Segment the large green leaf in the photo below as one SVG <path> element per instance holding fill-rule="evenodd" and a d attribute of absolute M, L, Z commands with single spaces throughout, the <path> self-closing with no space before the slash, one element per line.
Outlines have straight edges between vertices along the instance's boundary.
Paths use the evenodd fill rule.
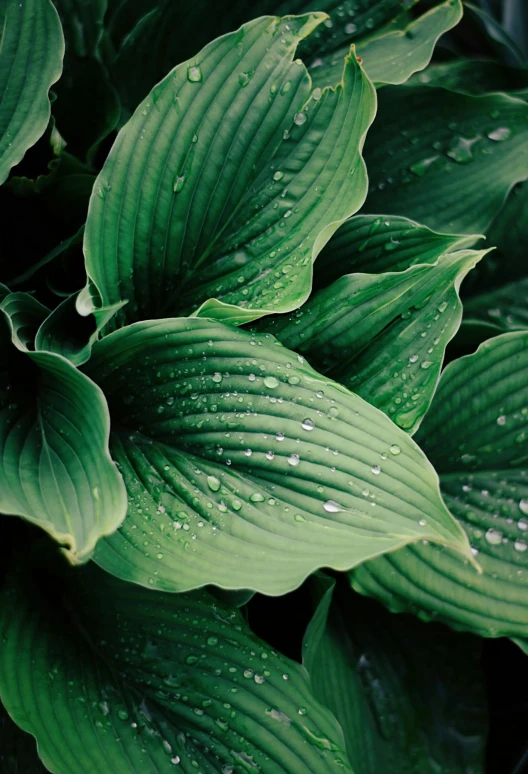
<path fill-rule="evenodd" d="M 288 316 L 278 316 L 265 321 L 265 329 L 272 333 L 286 346 L 307 356 L 311 363 L 326 375 L 343 384 L 389 415 L 396 424 L 411 434 L 416 431 L 432 400 L 440 374 L 446 346 L 458 330 L 462 315 L 459 288 L 464 277 L 486 253 L 468 250 L 445 254 L 433 264 L 418 264 L 404 271 L 379 274 L 350 274 L 342 277 L 316 294 L 300 309 Z M 398 262 L 398 244 L 394 244 L 395 262 Z"/>
<path fill-rule="evenodd" d="M 21 161 L 25 153 L 43 134 L 47 127 L 50 115 L 49 89 L 58 79 L 61 73 L 64 44 L 61 27 L 57 13 L 50 0 L 0 0 L 0 184 L 8 177 L 10 169 Z"/>
<path fill-rule="evenodd" d="M 0 697 L 15 722 L 37 738 L 41 760 L 55 774 L 91 774 L 95 771 L 137 774 L 247 772 L 282 774 L 306 772 L 351 774 L 340 729 L 331 714 L 314 699 L 305 670 L 268 647 L 251 633 L 237 609 L 229 608 L 205 592 L 189 595 L 156 594 L 113 579 L 91 565 L 51 584 L 40 572 L 24 582 L 13 578 L 2 594 L 0 608 Z"/>
<path fill-rule="evenodd" d="M 353 272 L 375 273 L 402 271 L 416 264 L 432 264 L 445 253 L 471 245 L 478 237 L 437 233 L 422 225 L 403 217 L 392 216 L 358 215 L 346 221 L 338 230 L 324 249 L 315 264 L 314 271 L 314 286 L 324 287 L 345 274 Z"/>
<path fill-rule="evenodd" d="M 331 709 L 343 728 L 348 754 L 355 771 L 359 774 L 399 774 L 482 774 L 486 739 L 486 699 L 482 672 L 479 666 L 480 644 L 476 638 L 455 633 L 439 625 L 426 625 L 409 616 L 393 616 L 378 605 L 339 587 L 334 590 L 335 582 L 325 578 L 317 581 L 319 604 L 304 638 L 304 662 L 311 677 L 314 693 L 320 702 Z"/>
<path fill-rule="evenodd" d="M 528 106 L 525 102 L 506 95 L 470 96 L 432 87 L 409 87 L 404 89 L 386 88 L 379 93 L 379 111 L 365 147 L 365 156 L 369 172 L 370 188 L 366 206 L 367 211 L 405 215 L 438 230 L 454 233 L 482 233 L 490 223 L 513 184 L 528 177 Z"/>
<path fill-rule="evenodd" d="M 34 336 L 47 310 L 31 297 L 19 292 L 4 297 L 0 305 L 0 351 L 0 451 L 2 458 L 0 473 L 0 512 L 22 516 L 45 530 L 63 545 L 70 561 L 76 563 L 89 559 L 99 538 L 116 530 L 126 513 L 126 495 L 122 481 L 108 452 L 109 420 L 105 399 L 100 389 L 62 357 L 52 353 L 32 352 Z"/>
<path fill-rule="evenodd" d="M 486 636 L 509 636 L 526 637 L 528 633 L 528 363 L 528 332 L 516 332 L 498 336 L 483 343 L 475 354 L 453 362 L 446 368 L 432 406 L 417 436 L 439 473 L 443 498 L 466 532 L 483 571 L 480 575 L 451 551 L 429 545 L 415 545 L 364 565 L 351 574 L 352 585 L 359 591 L 376 596 L 394 610 L 413 611 L 426 620 L 442 620 L 458 628 L 472 630 Z"/>
<path fill-rule="evenodd" d="M 346 569 L 372 556 L 424 537 L 446 543 L 467 554 L 465 538 L 440 499 L 436 474 L 414 442 L 379 410 L 313 371 L 300 356 L 283 348 L 271 335 L 256 335 L 206 319 L 186 318 L 133 324 L 105 337 L 94 346 L 87 370 L 106 392 L 112 418 L 111 453 L 118 464 L 128 489 L 129 513 L 119 532 L 100 543 L 94 559 L 109 572 L 140 584 L 178 592 L 211 583 L 226 588 L 252 589 L 279 595 L 299 585 L 304 578 L 320 566 Z"/>
<path fill-rule="evenodd" d="M 462 0 L 446 0 L 416 19 L 411 18 L 402 25 L 389 24 L 358 41 L 357 52 L 362 59 L 366 71 L 370 79 L 378 85 L 389 84 L 403 84 L 412 74 L 425 68 L 431 59 L 437 41 L 443 34 L 457 25 L 462 17 Z M 320 76 L 326 77 L 337 67 L 345 51 L 339 49 L 327 58 L 317 58 L 311 71 L 315 83 L 319 85 Z"/>
<path fill-rule="evenodd" d="M 266 313 L 293 309 L 304 301 L 311 287 L 312 262 L 342 221 L 362 205 L 366 191 L 366 173 L 361 154 L 363 139 L 375 111 L 375 92 L 352 54 L 346 60 L 342 81 L 333 88 L 310 92 L 310 78 L 300 60 L 293 61 L 296 45 L 325 18 L 321 13 L 301 17 L 261 18 L 210 44 L 194 58 L 176 67 L 149 95 L 122 130 L 94 187 L 85 235 L 87 273 L 99 289 L 105 306 L 128 299 L 128 304 L 115 318 L 118 323 L 191 311 L 211 297 L 221 300 L 201 310 L 209 316 L 225 313 L 227 303 L 237 323 Z"/>
<path fill-rule="evenodd" d="M 321 56 L 338 53 L 331 60 L 340 59 L 334 80 L 340 79 L 343 59 L 351 43 L 378 34 L 392 32 L 394 23 L 401 27 L 400 19 L 408 20 L 408 13 L 402 9 L 402 0 L 256 0 L 252 3 L 217 0 L 214 14 L 210 13 L 210 0 L 196 0 L 191 4 L 182 5 L 171 0 L 162 0 L 154 5 L 148 0 L 125 0 L 111 19 L 111 32 L 119 53 L 112 69 L 112 75 L 125 105 L 133 110 L 149 91 L 175 64 L 194 55 L 195 51 L 217 36 L 231 31 L 252 18 L 270 14 L 280 16 L 313 12 L 326 12 L 329 18 L 301 46 L 302 58 L 316 66 L 322 62 Z M 455 6 L 460 6 L 459 0 L 452 0 Z"/>

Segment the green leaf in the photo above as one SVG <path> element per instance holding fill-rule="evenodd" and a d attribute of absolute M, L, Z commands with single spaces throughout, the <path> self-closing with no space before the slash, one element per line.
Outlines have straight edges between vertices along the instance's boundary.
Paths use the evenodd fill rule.
<path fill-rule="evenodd" d="M 527 472 L 528 450 L 528 332 L 516 332 L 498 336 L 483 343 L 476 353 L 451 363 L 445 370 L 432 406 L 417 436 L 440 475 L 442 493 L 447 505 L 466 532 L 483 571 L 480 575 L 451 551 L 429 545 L 415 545 L 364 565 L 351 574 L 354 589 L 378 597 L 394 611 L 412 611 L 425 620 L 439 620 L 461 629 L 471 630 L 485 636 L 507 636 L 526 637 L 528 633 L 528 477 Z"/>
<path fill-rule="evenodd" d="M 357 52 L 363 61 L 368 76 L 376 85 L 391 84 L 403 84 L 412 74 L 425 68 L 431 59 L 437 41 L 446 32 L 456 26 L 462 17 L 463 10 L 461 0 L 446 0 L 416 19 L 411 19 L 403 27 L 394 29 L 390 23 L 357 43 Z M 310 70 L 318 86 L 321 75 L 328 78 L 328 67 L 331 71 L 338 66 L 344 52 L 338 49 L 329 59 L 316 59 L 317 68 Z"/>
<path fill-rule="evenodd" d="M 481 263 L 477 270 L 470 278 L 468 285 L 472 295 L 477 293 L 497 290 L 501 286 L 517 280 L 522 281 L 526 275 L 525 254 L 524 246 L 528 238 L 528 223 L 525 215 L 528 210 L 528 183 L 524 182 L 514 187 L 510 192 L 504 204 L 497 213 L 488 230 L 487 237 L 488 244 L 497 247 L 486 260 Z"/>
<path fill-rule="evenodd" d="M 61 356 L 49 353 L 30 351 L 37 328 L 47 310 L 31 297 L 18 293 L 5 296 L 0 305 L 1 322 L 0 339 L 0 451 L 3 462 L 0 472 L 0 512 L 21 516 L 41 527 L 63 545 L 70 561 L 75 563 L 89 560 L 98 538 L 115 530 L 123 520 L 126 510 L 126 496 L 122 481 L 108 453 L 109 419 L 104 396 L 99 388 Z"/>
<path fill-rule="evenodd" d="M 346 389 L 316 374 L 301 357 L 285 349 L 269 335 L 255 335 L 209 320 L 186 318 L 135 324 L 107 336 L 95 345 L 86 369 L 105 392 L 112 417 L 111 452 L 125 480 L 129 502 L 128 516 L 119 532 L 99 544 L 94 558 L 103 568 L 124 579 L 159 589 L 181 591 L 212 583 L 223 588 L 251 589 L 274 595 L 291 590 L 319 566 L 342 569 L 421 537 L 446 543 L 467 554 L 465 539 L 440 499 L 436 474 L 414 442 L 382 413 Z"/>
<path fill-rule="evenodd" d="M 0 108 L 0 183 L 5 182 L 11 168 L 20 162 L 26 152 L 45 132 L 50 116 L 50 105 L 48 94 L 51 85 L 57 81 L 61 73 L 64 44 L 60 22 L 56 11 L 50 0 L 25 0 L 22 4 L 17 0 L 3 0 L 0 4 L 0 94 L 2 98 Z"/>
<path fill-rule="evenodd" d="M 495 324 L 500 331 L 528 329 L 528 308 L 526 302 L 528 294 L 528 277 L 504 286 L 494 291 L 477 295 L 469 299 L 464 306 L 464 313 L 467 320 L 480 320 Z"/>
<path fill-rule="evenodd" d="M 16 726 L 0 704 L 0 765 L 3 774 L 46 774 L 47 769 L 45 769 L 38 756 L 35 744 L 30 742 L 27 735 Z"/>
<path fill-rule="evenodd" d="M 151 2 L 129 0 L 123 4 L 111 19 L 111 33 L 119 54 L 112 68 L 112 77 L 117 86 L 124 104 L 132 111 L 151 89 L 175 64 L 193 56 L 197 50 L 219 35 L 230 32 L 252 18 L 271 14 L 278 16 L 316 12 L 326 12 L 329 17 L 309 38 L 301 43 L 300 56 L 308 62 L 316 64 L 322 61 L 320 57 L 338 51 L 339 61 L 334 80 L 338 81 L 341 76 L 343 59 L 351 43 L 373 35 L 387 24 L 406 15 L 402 10 L 402 0 L 306 0 L 256 0 L 251 4 L 217 0 L 214 15 L 210 13 L 210 0 L 196 0 L 184 8 L 171 0 L 161 0 L 154 9 Z M 333 82 L 331 77 L 320 86 Z"/>
<path fill-rule="evenodd" d="M 390 271 L 402 271 L 416 264 L 432 264 L 445 253 L 471 246 L 478 236 L 465 236 L 437 233 L 422 225 L 403 217 L 367 215 L 360 214 L 351 218 L 341 226 L 325 248 L 316 262 L 314 269 L 314 286 L 324 287 L 345 274 L 353 272 L 378 273 Z"/>
<path fill-rule="evenodd" d="M 0 697 L 19 727 L 36 736 L 42 761 L 55 774 L 92 774 L 96 771 L 144 774 L 257 771 L 267 774 L 285 774 L 289 772 L 351 773 L 340 730 L 332 715 L 313 698 L 305 669 L 277 653 L 251 633 L 239 612 L 223 604 L 206 593 L 183 595 L 157 594 L 113 579 L 91 565 L 51 584 L 41 573 L 24 582 L 13 578 L 2 595 L 0 609 Z"/>
<path fill-rule="evenodd" d="M 431 86 L 440 86 L 450 90 L 472 95 L 477 95 L 492 92 L 505 92 L 525 99 L 528 95 L 528 69 L 511 67 L 491 60 L 456 59 L 451 61 L 433 64 L 410 80 L 410 84 L 418 83 Z"/>
<path fill-rule="evenodd" d="M 334 713 L 344 731 L 348 755 L 357 774 L 399 773 L 436 774 L 443 771 L 452 774 L 482 774 L 486 739 L 486 698 L 482 671 L 479 667 L 480 641 L 467 635 L 456 634 L 439 625 L 426 625 L 409 616 L 393 616 L 378 605 L 339 587 L 334 590 L 335 582 L 324 578 L 317 581 L 319 604 L 304 637 L 304 663 L 311 677 L 315 696 Z"/>
<path fill-rule="evenodd" d="M 369 172 L 370 188 L 365 210 L 405 215 L 438 230 L 453 233 L 482 233 L 489 225 L 513 184 L 528 177 L 528 105 L 523 101 L 499 94 L 476 97 L 464 95 L 433 87 L 408 87 L 404 89 L 388 88 L 380 90 L 378 116 L 367 138 L 365 157 Z"/>
<path fill-rule="evenodd" d="M 288 316 L 275 317 L 265 323 L 264 328 L 273 334 L 286 346 L 305 355 L 318 370 L 349 388 L 386 413 L 399 426 L 411 434 L 416 431 L 433 398 L 440 374 L 446 346 L 458 330 L 462 315 L 459 288 L 464 277 L 486 253 L 467 250 L 445 254 L 432 264 L 418 264 L 400 272 L 388 272 L 381 274 L 350 274 L 342 277 L 316 294 L 300 309 Z M 393 248 L 394 261 L 397 265 L 400 260 L 398 242 L 388 242 Z"/>
<path fill-rule="evenodd" d="M 198 56 L 176 67 L 151 93 L 122 130 L 94 187 L 85 235 L 87 273 L 99 290 L 104 307 L 127 300 L 129 304 L 115 317 L 116 324 L 192 311 L 212 297 L 218 300 L 201 308 L 201 315 L 223 316 L 226 303 L 247 320 L 274 311 L 287 311 L 300 305 L 310 293 L 313 260 L 341 223 L 362 205 L 366 189 L 366 173 L 361 155 L 362 141 L 375 112 L 375 93 L 352 54 L 346 59 L 342 83 L 310 95 L 310 79 L 300 60 L 292 61 L 297 43 L 324 19 L 321 13 L 301 17 L 261 18 L 208 45 Z"/>

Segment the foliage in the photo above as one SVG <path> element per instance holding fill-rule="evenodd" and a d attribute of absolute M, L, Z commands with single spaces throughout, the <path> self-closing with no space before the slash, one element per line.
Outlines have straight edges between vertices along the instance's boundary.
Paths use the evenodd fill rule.
<path fill-rule="evenodd" d="M 500 766 L 494 769 L 497 707 L 488 655 L 503 651 L 523 666 L 528 640 L 528 285 L 524 249 L 528 236 L 528 17 L 523 1 L 500 0 L 259 0 L 255 3 L 151 0 L 0 0 L 0 204 L 4 218 L 0 274 L 0 765 L 2 772 L 270 774 L 338 773 L 521 774 L 528 752 L 522 737 L 501 727 Z M 527 719 L 525 699 L 516 715 Z"/>

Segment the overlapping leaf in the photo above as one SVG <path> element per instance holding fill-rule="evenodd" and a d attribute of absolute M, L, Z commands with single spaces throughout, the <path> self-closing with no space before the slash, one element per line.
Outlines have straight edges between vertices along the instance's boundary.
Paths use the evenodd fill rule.
<path fill-rule="evenodd" d="M 304 662 L 312 680 L 314 693 L 322 703 L 331 709 L 343 728 L 349 758 L 357 774 L 398 773 L 435 774 L 440 771 L 452 774 L 481 774 L 483 769 L 486 729 L 485 697 L 483 676 L 479 666 L 479 641 L 475 638 L 454 633 L 438 625 L 426 625 L 409 616 L 394 617 L 379 606 L 339 587 L 334 591 L 335 582 L 325 578 L 317 580 L 319 604 L 304 637 Z"/>
<path fill-rule="evenodd" d="M 486 253 L 474 251 L 459 251 L 444 255 L 433 264 L 418 264 L 402 272 L 388 272 L 380 275 L 363 273 L 345 275 L 315 295 L 308 303 L 288 317 L 282 316 L 265 322 L 265 328 L 272 333 L 285 345 L 305 355 L 320 371 L 345 385 L 388 414 L 398 426 L 412 434 L 417 429 L 433 398 L 440 373 L 446 346 L 458 330 L 462 314 L 462 306 L 458 293 L 463 277 Z M 394 260 L 398 262 L 398 243 L 394 243 Z"/>
<path fill-rule="evenodd" d="M 22 516 L 45 530 L 63 545 L 70 561 L 80 562 L 89 559 L 99 537 L 115 530 L 126 513 L 126 497 L 122 481 L 108 453 L 109 418 L 104 396 L 99 388 L 60 355 L 33 351 L 35 334 L 48 311 L 37 301 L 23 293 L 7 294 L 2 290 L 0 345 L 2 354 L 0 369 L 0 452 L 3 458 L 0 473 L 0 509 L 3 513 Z"/>
<path fill-rule="evenodd" d="M 105 306 L 128 300 L 116 322 L 161 317 L 192 310 L 211 297 L 232 306 L 238 321 L 298 306 L 309 294 L 313 260 L 342 221 L 361 206 L 366 192 L 366 175 L 361 153 L 364 136 L 374 116 L 375 94 L 353 55 L 347 57 L 341 83 L 310 95 L 310 79 L 300 60 L 293 61 L 296 45 L 324 19 L 322 14 L 299 17 L 262 18 L 210 44 L 194 58 L 176 67 L 149 95 L 122 130 L 94 187 L 85 236 L 86 270 L 100 292 Z M 203 315 L 216 316 L 218 303 L 203 309 Z"/>
<path fill-rule="evenodd" d="M 350 772 L 340 729 L 332 715 L 313 698 L 305 669 L 276 653 L 250 632 L 239 612 L 222 604 L 206 593 L 187 595 L 156 594 L 113 579 L 92 566 L 47 587 L 44 573 L 25 580 L 11 579 L 0 600 L 0 699 L 19 726 L 36 737 L 43 764 L 55 774 L 91 774 L 95 771 L 140 774 L 162 774 L 173 771 L 214 773 L 218 772 L 255 771 L 270 774 Z"/>
<path fill-rule="evenodd" d="M 0 54 L 0 184 L 8 177 L 10 169 L 22 159 L 27 149 L 33 145 L 45 131 L 50 117 L 50 105 L 48 94 L 51 85 L 57 81 L 61 73 L 64 44 L 61 27 L 57 13 L 50 0 L 25 0 L 22 4 L 16 0 L 3 0 L 0 6 Z"/>
<path fill-rule="evenodd" d="M 365 156 L 369 173 L 370 187 L 366 211 L 405 215 L 435 229 L 452 233 L 483 233 L 504 201 L 513 184 L 528 178 L 528 106 L 525 102 L 506 95 L 469 96 L 433 87 L 409 87 L 402 89 L 388 87 L 380 91 L 377 119 L 369 135 L 365 150 Z"/>
<path fill-rule="evenodd" d="M 528 333 L 516 331 L 485 341 L 475 354 L 451 363 L 444 372 L 433 404 L 417 436 L 440 475 L 442 493 L 448 506 L 464 528 L 483 571 L 480 575 L 452 552 L 430 545 L 416 545 L 366 564 L 352 573 L 351 582 L 355 589 L 379 598 L 393 610 L 413 611 L 426 620 L 442 620 L 458 628 L 471 630 L 486 636 L 528 636 Z"/>
<path fill-rule="evenodd" d="M 381 412 L 342 387 L 317 375 L 298 355 L 285 349 L 269 335 L 255 335 L 209 320 L 186 318 L 138 323 L 106 336 L 94 346 L 92 358 L 85 367 L 106 393 L 112 418 L 111 451 L 126 482 L 129 504 L 128 516 L 119 532 L 99 543 L 94 560 L 119 577 L 156 588 L 180 591 L 210 583 L 226 588 L 253 589 L 270 594 L 286 593 L 319 567 L 349 568 L 360 561 L 422 537 L 446 543 L 465 553 L 463 534 L 440 500 L 436 475 L 415 443 Z"/>

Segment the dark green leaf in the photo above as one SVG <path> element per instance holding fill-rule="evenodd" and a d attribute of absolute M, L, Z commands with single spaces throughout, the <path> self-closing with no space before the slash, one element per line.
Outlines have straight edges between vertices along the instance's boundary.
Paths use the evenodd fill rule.
<path fill-rule="evenodd" d="M 475 354 L 451 363 L 445 370 L 431 408 L 417 436 L 439 473 L 443 498 L 466 532 L 483 572 L 481 576 L 451 551 L 429 545 L 415 545 L 363 565 L 351 574 L 352 585 L 359 591 L 378 597 L 393 610 L 413 611 L 426 620 L 441 620 L 455 627 L 474 631 L 485 636 L 509 636 L 526 637 L 528 633 L 528 428 L 528 332 L 502 334 L 483 343 Z"/>
<path fill-rule="evenodd" d="M 50 0 L 0 0 L 0 184 L 8 177 L 11 168 L 20 162 L 26 152 L 44 133 L 50 117 L 50 105 L 48 94 L 51 85 L 57 81 L 61 73 L 64 44 L 60 22 L 56 11 Z"/>
<path fill-rule="evenodd" d="M 483 774 L 486 738 L 486 698 L 482 671 L 479 667 L 480 643 L 476 638 L 454 633 L 437 624 L 426 625 L 409 616 L 393 616 L 378 605 L 339 587 L 334 592 L 334 581 L 318 581 L 320 602 L 306 633 L 304 643 L 304 662 L 312 680 L 314 692 L 319 701 L 331 709 L 343 728 L 349 757 L 356 774 L 399 774 Z"/>
<path fill-rule="evenodd" d="M 13 578 L 3 593 L 0 606 L 0 697 L 17 724 L 37 738 L 41 760 L 55 774 L 92 774 L 97 771 L 143 774 L 258 771 L 264 774 L 289 774 L 293 772 L 350 773 L 340 729 L 331 714 L 313 698 L 305 670 L 276 652 L 252 634 L 239 613 L 205 593 L 182 595 L 156 593 L 114 580 L 92 566 L 69 575 L 48 588 L 42 573 L 24 582 Z"/>
<path fill-rule="evenodd" d="M 499 94 L 477 97 L 464 95 L 433 87 L 409 87 L 402 89 L 388 87 L 380 91 L 378 116 L 367 138 L 365 156 L 369 172 L 370 190 L 366 205 L 368 211 L 406 215 L 437 230 L 453 233 L 482 233 L 489 225 L 513 184 L 528 177 L 528 105 L 523 101 Z"/>

